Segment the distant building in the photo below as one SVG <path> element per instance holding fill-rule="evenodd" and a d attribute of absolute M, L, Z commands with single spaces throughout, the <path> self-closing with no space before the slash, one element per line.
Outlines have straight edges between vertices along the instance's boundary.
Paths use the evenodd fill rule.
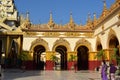
<path fill-rule="evenodd" d="M 63 70 L 67 70 L 71 69 L 73 64 L 76 62 L 77 64 L 77 69 L 80 70 L 93 70 L 97 67 L 101 65 L 99 60 L 94 58 L 98 52 L 99 51 L 103 49 L 106 55 L 106 60 L 108 61 L 111 59 L 110 56 L 113 52 L 113 49 L 116 48 L 120 49 L 120 20 L 120 0 L 116 0 L 111 6 L 108 10 L 104 1 L 104 5 L 102 13 L 100 17 L 96 19 L 96 14 L 94 14 L 94 19 L 92 20 L 88 14 L 88 19 L 85 25 L 77 25 L 74 21 L 72 17 L 72 13 L 70 13 L 70 21 L 64 25 L 55 23 L 52 17 L 52 13 L 50 13 L 50 18 L 47 24 L 32 24 L 29 19 L 29 15 L 28 11 L 25 18 L 23 15 L 18 16 L 18 13 L 14 5 L 14 1 L 12 0 L 1 0 L 0 4 L 1 6 L 0 11 L 1 9 L 0 16 L 0 45 L 1 43 L 0 48 L 1 58 L 5 57 L 5 61 L 3 62 L 6 66 L 11 67 L 15 67 L 16 64 L 17 66 L 18 55 L 22 54 L 24 50 L 30 57 L 30 59 L 26 61 L 27 66 L 25 67 L 32 67 L 32 69 L 38 69 L 53 70 L 54 64 L 57 68 L 58 69 Z M 56 58 L 55 64 L 54 63 L 52 57 Z"/>

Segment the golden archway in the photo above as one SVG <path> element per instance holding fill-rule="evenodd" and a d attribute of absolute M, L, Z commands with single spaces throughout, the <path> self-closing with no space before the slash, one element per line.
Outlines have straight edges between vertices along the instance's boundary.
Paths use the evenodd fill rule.
<path fill-rule="evenodd" d="M 44 61 L 45 57 L 45 52 L 48 51 L 49 51 L 48 43 L 44 40 L 40 38 L 39 38 L 35 40 L 31 43 L 30 53 L 33 55 L 33 61 L 35 68 L 35 69 L 40 70 L 44 70 L 44 63 L 45 59 Z"/>
<path fill-rule="evenodd" d="M 60 69 L 63 70 L 67 70 L 67 56 L 69 51 L 71 51 L 69 42 L 66 40 L 62 38 L 59 39 L 55 41 L 57 42 L 55 42 L 52 50 L 60 55 L 59 59 L 60 57 L 60 63 L 59 61 L 60 65 Z"/>
<path fill-rule="evenodd" d="M 99 51 L 103 48 L 102 47 L 101 41 L 99 37 L 97 37 L 96 42 L 96 51 Z"/>
<path fill-rule="evenodd" d="M 67 52 L 70 52 L 71 50 L 70 45 L 68 41 L 62 38 L 59 39 L 55 41 L 53 46 L 52 51 L 55 51 L 56 47 L 60 45 L 65 46 L 67 48 Z"/>
<path fill-rule="evenodd" d="M 78 47 L 81 46 L 85 46 L 90 50 L 88 51 L 92 51 L 91 44 L 91 43 L 83 38 L 83 39 L 80 40 L 76 42 L 76 47 L 75 45 L 74 51 L 77 51 Z"/>
<path fill-rule="evenodd" d="M 48 43 L 43 39 L 39 38 L 35 40 L 31 43 L 31 47 L 29 51 L 32 52 L 34 52 L 34 48 L 39 45 L 41 45 L 46 49 L 44 50 L 49 51 Z"/>
<path fill-rule="evenodd" d="M 78 65 L 77 64 L 78 70 L 88 70 L 89 66 L 89 49 L 91 51 L 92 50 L 90 42 L 89 42 L 83 38 L 84 39 L 82 39 L 77 42 L 76 43 L 75 51 L 77 52 L 77 63 Z"/>
<path fill-rule="evenodd" d="M 110 29 L 108 37 L 108 42 L 107 40 L 108 44 L 107 42 L 108 46 L 107 44 L 108 48 L 114 48 L 118 46 L 119 45 L 119 41 L 114 30 L 112 29 Z"/>

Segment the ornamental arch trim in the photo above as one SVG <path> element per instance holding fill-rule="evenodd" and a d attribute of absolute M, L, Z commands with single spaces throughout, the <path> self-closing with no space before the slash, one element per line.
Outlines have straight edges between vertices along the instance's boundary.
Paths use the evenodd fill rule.
<path fill-rule="evenodd" d="M 41 45 L 46 49 L 44 50 L 49 51 L 48 43 L 43 39 L 39 38 L 35 40 L 31 43 L 30 51 L 29 49 L 30 52 L 34 52 L 34 48 L 39 45 Z"/>
<path fill-rule="evenodd" d="M 52 51 L 55 51 L 56 47 L 61 45 L 66 47 L 67 48 L 67 52 L 70 52 L 71 50 L 70 45 L 68 41 L 62 38 L 59 38 L 61 39 L 56 40 L 53 45 Z"/>
<path fill-rule="evenodd" d="M 96 41 L 96 46 L 95 44 L 96 48 L 95 46 L 96 51 L 98 51 L 98 47 L 101 47 L 102 50 L 102 45 L 100 37 L 97 36 Z M 99 50 L 100 50 L 100 49 L 99 48 Z"/>
<path fill-rule="evenodd" d="M 81 46 L 85 46 L 89 49 L 89 53 L 91 50 L 92 52 L 91 43 L 83 38 L 84 39 L 80 39 L 80 40 L 76 42 L 76 47 L 75 45 L 74 51 L 78 52 L 77 51 L 77 49 Z"/>
<path fill-rule="evenodd" d="M 117 36 L 116 37 L 116 32 L 112 29 L 111 28 L 108 34 L 107 45 L 108 49 L 109 47 L 109 43 L 112 38 L 116 38 L 118 41 L 118 43 L 120 43 Z"/>

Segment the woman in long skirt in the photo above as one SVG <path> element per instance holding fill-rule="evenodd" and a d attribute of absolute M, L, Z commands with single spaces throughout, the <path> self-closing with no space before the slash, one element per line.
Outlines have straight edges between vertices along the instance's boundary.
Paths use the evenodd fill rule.
<path fill-rule="evenodd" d="M 101 76 L 102 80 L 108 80 L 107 73 L 107 66 L 105 61 L 103 61 L 103 63 L 101 71 Z"/>

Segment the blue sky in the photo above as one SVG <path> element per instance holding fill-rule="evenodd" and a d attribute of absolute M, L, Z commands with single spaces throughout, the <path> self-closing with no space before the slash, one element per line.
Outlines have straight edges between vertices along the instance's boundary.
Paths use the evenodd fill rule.
<path fill-rule="evenodd" d="M 30 19 L 33 24 L 39 24 L 39 23 L 43 24 L 48 22 L 49 20 L 50 12 L 52 12 L 54 22 L 58 24 L 65 24 L 69 22 L 70 16 L 71 11 L 72 13 L 72 14 L 74 21 L 77 24 L 81 24 L 79 23 L 85 24 L 89 12 L 91 14 L 91 18 L 93 17 L 93 13 L 96 13 L 97 17 L 99 17 L 102 11 L 103 7 L 103 0 L 15 0 L 15 4 L 17 8 L 17 10 L 20 12 L 18 13 L 22 14 L 20 13 L 25 14 L 28 10 L 30 14 Z M 107 8 L 110 8 L 110 5 L 114 3 L 115 0 L 106 0 Z"/>

